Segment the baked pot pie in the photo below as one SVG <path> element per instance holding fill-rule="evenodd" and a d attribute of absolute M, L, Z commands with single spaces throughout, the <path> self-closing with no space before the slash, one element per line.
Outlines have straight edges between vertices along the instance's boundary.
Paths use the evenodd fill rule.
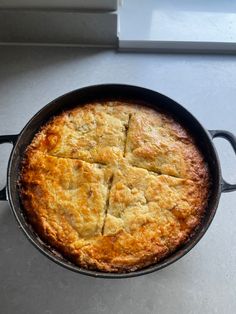
<path fill-rule="evenodd" d="M 176 121 L 169 115 L 141 105 L 114 101 L 108 101 L 83 105 L 54 117 L 35 136 L 25 152 L 19 182 L 21 200 L 29 222 L 40 237 L 64 256 L 81 267 L 108 272 L 130 272 L 154 264 L 170 254 L 188 241 L 199 225 L 207 204 L 210 180 L 208 166 L 190 134 Z"/>

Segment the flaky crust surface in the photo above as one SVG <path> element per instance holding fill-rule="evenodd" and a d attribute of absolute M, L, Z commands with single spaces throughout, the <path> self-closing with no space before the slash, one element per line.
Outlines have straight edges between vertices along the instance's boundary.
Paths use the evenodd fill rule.
<path fill-rule="evenodd" d="M 109 102 L 88 104 L 74 109 L 57 116 L 41 129 L 27 149 L 24 159 L 19 181 L 21 199 L 29 220 L 41 238 L 57 249 L 65 256 L 82 267 L 110 272 L 124 272 L 136 270 L 155 263 L 170 254 L 182 244 L 186 242 L 199 224 L 205 209 L 209 192 L 209 178 L 208 167 L 190 134 L 177 122 L 169 116 L 144 106 L 113 101 Z"/>

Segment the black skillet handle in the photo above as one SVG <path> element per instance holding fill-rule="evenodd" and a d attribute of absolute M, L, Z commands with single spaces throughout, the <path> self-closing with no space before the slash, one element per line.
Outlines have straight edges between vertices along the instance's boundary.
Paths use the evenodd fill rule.
<path fill-rule="evenodd" d="M 17 140 L 18 136 L 19 135 L 0 135 L 0 144 L 6 143 L 10 143 L 14 146 Z M 1 190 L 0 191 L 0 201 L 3 200 L 7 200 L 6 191 L 6 186 Z"/>
<path fill-rule="evenodd" d="M 213 139 L 217 137 L 220 137 L 225 139 L 228 140 L 233 148 L 233 149 L 236 154 L 236 139 L 235 135 L 228 131 L 222 130 L 209 130 L 210 133 Z M 230 184 L 227 182 L 222 178 L 222 192 L 228 192 L 235 191 L 236 189 L 236 184 Z"/>

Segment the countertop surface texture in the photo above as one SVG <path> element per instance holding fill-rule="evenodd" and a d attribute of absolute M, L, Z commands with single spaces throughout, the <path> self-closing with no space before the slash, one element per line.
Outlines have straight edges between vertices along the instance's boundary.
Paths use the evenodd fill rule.
<path fill-rule="evenodd" d="M 88 314 L 133 314 L 147 314 L 151 313 L 164 314 L 231 314 L 236 312 L 236 192 L 222 194 L 216 216 L 207 233 L 193 250 L 176 263 L 158 272 L 136 278 L 116 280 L 97 279 L 74 273 L 55 264 L 40 253 L 26 238 L 18 226 L 7 202 L 0 202 L 0 314 L 7 314 Z M 126 83 L 150 88 L 165 94 L 180 103 L 193 113 L 207 129 L 226 129 L 236 133 L 236 56 L 228 56 L 135 54 L 115 52 L 111 50 L 47 47 L 11 47 L 0 47 L 0 134 L 17 134 L 37 111 L 56 97 L 76 88 L 94 84 L 107 83 Z M 236 158 L 230 145 L 222 139 L 216 139 L 215 143 L 220 156 L 224 177 L 231 182 L 236 182 Z M 0 179 L 2 187 L 5 182 L 7 162 L 11 148 L 9 143 L 0 146 Z"/>

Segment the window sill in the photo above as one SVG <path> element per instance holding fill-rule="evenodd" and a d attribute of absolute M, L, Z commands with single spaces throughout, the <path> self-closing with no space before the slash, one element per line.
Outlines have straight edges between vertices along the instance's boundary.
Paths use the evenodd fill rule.
<path fill-rule="evenodd" d="M 141 5 L 137 6 L 134 0 L 126 0 L 123 6 L 120 10 L 120 21 L 119 46 L 121 50 L 125 49 L 130 50 L 182 52 L 211 52 L 220 53 L 218 52 L 231 53 L 236 52 L 236 14 L 232 7 L 234 5 L 227 0 L 223 3 L 216 0 L 216 5 L 213 7 L 205 1 L 199 0 L 198 3 L 191 1 L 181 1 L 174 3 L 176 1 L 162 1 L 150 0 Z M 132 13 L 132 20 L 130 17 Z"/>

